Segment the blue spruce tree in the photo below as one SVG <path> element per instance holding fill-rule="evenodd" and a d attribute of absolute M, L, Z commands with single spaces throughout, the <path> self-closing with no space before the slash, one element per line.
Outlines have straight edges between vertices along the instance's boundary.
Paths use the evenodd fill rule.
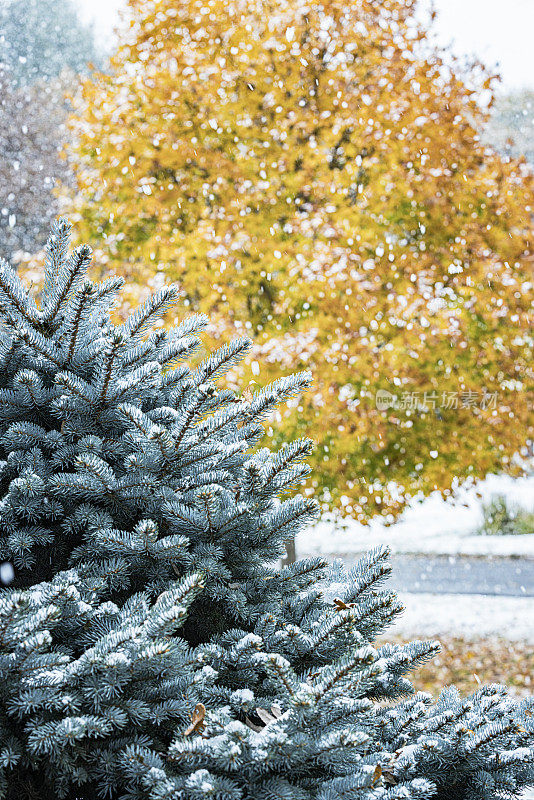
<path fill-rule="evenodd" d="M 278 568 L 272 564 L 283 554 L 285 542 L 317 515 L 315 503 L 292 493 L 306 475 L 310 441 L 292 442 L 277 452 L 259 448 L 263 420 L 276 405 L 309 385 L 308 373 L 284 378 L 246 400 L 217 385 L 221 376 L 248 351 L 249 342 L 239 339 L 190 367 L 206 319 L 195 316 L 169 331 L 153 327 L 177 297 L 173 287 L 160 290 L 118 327 L 109 317 L 122 281 L 114 278 L 95 284 L 86 279 L 91 253 L 86 246 L 68 254 L 69 224 L 60 220 L 50 236 L 43 292 L 37 303 L 7 264 L 0 267 L 1 342 L 0 435 L 1 457 L 0 560 L 13 565 L 13 581 L 0 593 L 0 798 L 15 800 L 119 800 L 493 800 L 514 796 L 534 778 L 534 727 L 530 701 L 516 701 L 500 686 L 487 686 L 464 700 L 450 687 L 435 701 L 428 694 L 414 692 L 406 675 L 436 652 L 436 642 L 373 647 L 374 639 L 402 609 L 394 594 L 382 588 L 389 572 L 386 549 L 373 550 L 349 574 L 335 575 L 347 587 L 334 603 L 327 588 L 334 575 L 321 558 Z"/>

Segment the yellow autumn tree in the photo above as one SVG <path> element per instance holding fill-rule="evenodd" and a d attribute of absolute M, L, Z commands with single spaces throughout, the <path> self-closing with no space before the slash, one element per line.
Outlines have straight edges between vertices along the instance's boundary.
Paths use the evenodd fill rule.
<path fill-rule="evenodd" d="M 256 343 L 248 377 L 259 385 L 291 369 L 312 368 L 316 386 L 276 422 L 281 436 L 307 434 L 317 441 L 315 480 L 349 513 L 362 520 L 378 512 L 394 516 L 411 496 L 437 489 L 448 495 L 455 480 L 481 477 L 492 471 L 520 472 L 517 458 L 533 431 L 531 352 L 533 184 L 525 162 L 504 160 L 482 144 L 479 135 L 486 116 L 479 103 L 480 91 L 491 93 L 491 80 L 478 65 L 464 75 L 450 55 L 435 49 L 410 0 L 180 0 L 128 0 L 129 26 L 107 72 L 85 82 L 83 104 L 72 123 L 78 188 L 71 205 L 82 241 L 105 239 L 111 268 L 137 278 L 141 286 L 150 276 L 180 283 L 186 304 L 211 314 L 213 336 L 221 339 L 248 328 Z"/>

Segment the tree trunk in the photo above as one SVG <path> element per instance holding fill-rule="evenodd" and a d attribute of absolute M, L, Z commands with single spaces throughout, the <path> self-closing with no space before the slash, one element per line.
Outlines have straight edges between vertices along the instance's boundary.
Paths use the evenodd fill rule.
<path fill-rule="evenodd" d="M 296 550 L 295 539 L 294 537 L 286 542 L 286 556 L 282 562 L 282 566 L 284 566 L 295 563 L 296 559 Z"/>

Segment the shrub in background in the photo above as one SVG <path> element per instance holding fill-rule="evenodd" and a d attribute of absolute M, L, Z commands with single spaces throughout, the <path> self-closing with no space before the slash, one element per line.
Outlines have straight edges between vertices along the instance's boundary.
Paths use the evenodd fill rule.
<path fill-rule="evenodd" d="M 504 495 L 496 495 L 487 502 L 482 504 L 483 521 L 478 533 L 485 535 L 499 535 L 534 534 L 534 512 L 525 510 L 514 504 L 511 504 Z"/>

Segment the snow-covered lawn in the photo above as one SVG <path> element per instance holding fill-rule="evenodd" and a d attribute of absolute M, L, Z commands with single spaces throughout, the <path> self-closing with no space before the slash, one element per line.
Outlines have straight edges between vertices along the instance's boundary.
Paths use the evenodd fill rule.
<path fill-rule="evenodd" d="M 405 607 L 404 612 L 390 632 L 412 638 L 422 637 L 437 638 L 446 634 L 467 638 L 481 638 L 498 637 L 510 640 L 521 640 L 534 644 L 534 598 L 479 595 L 408 593 L 400 593 L 399 598 Z"/>
<path fill-rule="evenodd" d="M 528 557 L 534 558 L 534 534 L 511 536 L 481 536 L 474 534 L 482 520 L 482 502 L 497 494 L 505 495 L 510 503 L 515 503 L 527 509 L 534 509 L 534 476 L 520 479 L 513 479 L 506 476 L 490 476 L 478 485 L 476 491 L 472 489 L 460 493 L 454 505 L 444 501 L 436 494 L 408 509 L 398 523 L 387 527 L 379 520 L 375 520 L 367 527 L 351 520 L 340 523 L 327 518 L 301 532 L 297 537 L 297 556 L 302 557 L 318 554 L 331 555 L 363 552 L 383 543 L 388 544 L 395 553 L 428 553 L 452 555 L 486 555 Z"/>

